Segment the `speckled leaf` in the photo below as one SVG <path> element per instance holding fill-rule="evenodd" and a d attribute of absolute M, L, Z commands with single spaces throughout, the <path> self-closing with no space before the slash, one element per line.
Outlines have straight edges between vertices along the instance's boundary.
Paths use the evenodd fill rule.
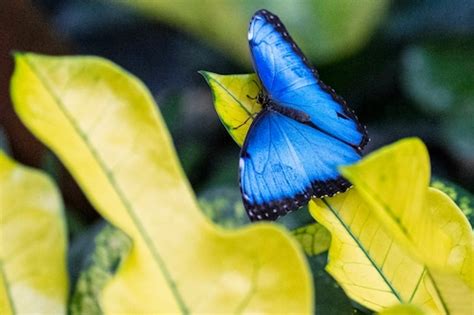
<path fill-rule="evenodd" d="M 438 178 L 434 178 L 436 179 L 432 179 L 431 186 L 442 191 L 449 196 L 449 198 L 453 200 L 462 211 L 467 218 L 472 228 L 474 225 L 474 195 L 468 191 L 458 185 L 446 180 Z"/>
<path fill-rule="evenodd" d="M 208 189 L 199 195 L 199 204 L 204 214 L 215 223 L 225 228 L 234 228 L 250 224 L 250 221 L 244 209 L 239 191 L 232 188 L 220 187 L 218 188 Z"/>
<path fill-rule="evenodd" d="M 139 80 L 110 62 L 97 57 L 49 57 L 30 54 L 16 55 L 16 67 L 12 82 L 12 95 L 16 111 L 27 127 L 59 156 L 97 210 L 114 225 L 122 230 L 132 239 L 133 245 L 130 253 L 119 267 L 117 274 L 107 285 L 101 295 L 101 306 L 106 313 L 204 313 L 255 312 L 311 313 L 313 309 L 313 290 L 307 263 L 298 245 L 283 228 L 268 223 L 256 224 L 234 231 L 226 231 L 211 224 L 199 209 L 194 196 L 180 166 L 166 127 L 149 92 Z"/>
<path fill-rule="evenodd" d="M 296 238 L 300 242 L 307 256 L 314 256 L 319 254 L 328 250 L 331 240 L 331 236 L 329 232 L 325 227 L 318 223 L 314 223 L 298 228 L 292 231 Z"/>
<path fill-rule="evenodd" d="M 23 314 L 66 314 L 68 287 L 66 264 L 66 250 L 67 236 L 60 194 L 51 179 L 41 172 L 18 164 L 0 151 L 0 314 L 4 315 Z"/>
<path fill-rule="evenodd" d="M 87 266 L 83 269 L 77 282 L 71 300 L 69 307 L 71 315 L 98 314 L 103 314 L 100 305 L 100 294 L 106 285 L 112 278 L 121 262 L 127 255 L 132 245 L 130 240 L 125 233 L 114 227 L 108 224 L 101 228 L 94 240 L 94 248 L 88 259 Z"/>

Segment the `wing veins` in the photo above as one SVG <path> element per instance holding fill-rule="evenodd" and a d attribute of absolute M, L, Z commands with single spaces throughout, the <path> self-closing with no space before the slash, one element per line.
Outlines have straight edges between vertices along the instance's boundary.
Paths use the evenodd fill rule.
<path fill-rule="evenodd" d="M 284 137 L 285 141 L 290 149 L 291 147 L 293 152 L 292 157 L 293 161 L 295 164 L 296 165 L 302 165 L 303 167 L 302 167 L 304 171 L 304 175 L 310 184 L 311 184 L 311 181 L 307 174 L 306 170 L 303 165 L 303 164 L 298 156 L 297 151 L 295 150 L 293 145 L 290 141 L 286 134 L 282 131 L 281 126 L 278 126 Z M 298 161 L 295 160 L 296 157 Z M 298 163 L 295 162 L 300 162 Z"/>
<path fill-rule="evenodd" d="M 294 83 L 284 88 L 286 89 L 290 88 L 292 88 L 291 90 L 289 90 L 286 92 L 280 95 L 281 98 L 289 94 L 290 93 L 294 92 L 303 88 L 314 85 L 319 86 L 317 81 L 311 82 L 307 84 L 294 88 L 293 89 L 292 87 L 298 83 L 298 81 L 295 81 Z M 280 89 L 278 92 L 279 92 L 285 89 L 281 89 Z M 303 79 L 305 78 L 301 78 L 299 79 Z M 298 105 L 296 104 L 295 104 L 293 105 Z"/>
<path fill-rule="evenodd" d="M 282 167 L 283 171 L 283 174 L 286 182 L 289 188 L 291 185 L 287 178 L 285 170 Z M 274 144 L 272 144 L 273 148 L 274 148 L 276 153 L 278 157 L 278 160 L 283 161 L 279 153 Z M 273 125 L 277 127 L 280 129 L 280 133 L 284 139 L 286 139 L 286 135 L 283 133 L 278 123 Z M 275 178 L 272 175 L 272 179 L 273 179 L 276 186 Z"/>
<path fill-rule="evenodd" d="M 296 126 L 292 126 L 290 123 L 290 127 L 291 127 L 297 132 L 301 135 L 301 137 L 305 139 L 308 143 L 313 145 L 313 143 L 308 139 L 306 135 L 304 135 Z M 305 169 L 303 162 L 302 165 L 305 172 L 306 177 L 311 185 L 312 185 L 312 179 L 308 177 L 306 167 Z M 320 173 L 319 171 L 317 172 L 318 176 L 319 177 L 320 177 Z M 318 159 L 321 165 L 321 160 L 319 157 Z M 317 170 L 319 169 L 318 168 L 314 168 Z"/>
<path fill-rule="evenodd" d="M 272 139 L 272 135 L 271 120 L 269 116 L 269 123 L 268 121 L 269 129 L 269 147 L 268 152 L 269 152 L 266 163 L 264 168 L 266 169 L 270 156 L 270 149 L 273 148 L 277 153 L 277 151 L 274 145 L 271 140 Z M 268 191 L 272 199 L 275 199 L 271 189 L 270 188 L 267 182 L 263 179 L 262 180 Z M 277 186 L 274 178 L 272 175 L 272 179 L 275 185 L 276 188 Z"/>

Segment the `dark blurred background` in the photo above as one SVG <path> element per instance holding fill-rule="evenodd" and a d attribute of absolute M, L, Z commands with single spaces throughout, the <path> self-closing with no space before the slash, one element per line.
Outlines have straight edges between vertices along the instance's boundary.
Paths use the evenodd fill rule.
<path fill-rule="evenodd" d="M 170 0 L 90 1 L 68 0 L 0 0 L 0 146 L 9 150 L 16 159 L 24 163 L 45 169 L 53 175 L 60 184 L 73 225 L 87 224 L 99 218 L 56 159 L 24 129 L 12 111 L 9 96 L 9 81 L 13 68 L 10 52 L 16 49 L 56 55 L 75 54 L 99 55 L 114 61 L 144 81 L 156 99 L 172 134 L 180 159 L 198 196 L 225 191 L 239 195 L 237 176 L 239 149 L 221 125 L 213 107 L 210 90 L 197 70 L 205 70 L 225 74 L 252 72 L 247 45 L 247 25 L 253 12 L 261 8 L 267 8 L 279 16 L 302 49 L 317 68 L 323 81 L 334 88 L 356 111 L 361 121 L 367 125 L 371 141 L 367 148 L 368 152 L 403 137 L 418 136 L 427 144 L 432 159 L 432 174 L 459 184 L 470 191 L 474 191 L 474 0 L 460 0 L 391 1 L 385 0 L 360 1 L 346 0 L 283 1 L 257 0 Z"/>

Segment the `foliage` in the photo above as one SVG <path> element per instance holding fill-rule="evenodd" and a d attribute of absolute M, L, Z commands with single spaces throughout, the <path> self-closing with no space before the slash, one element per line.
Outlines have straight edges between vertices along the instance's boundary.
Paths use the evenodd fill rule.
<path fill-rule="evenodd" d="M 17 163 L 0 151 L 0 238 L 1 242 L 0 251 L 0 314 L 24 314 L 28 313 L 57 314 L 66 314 L 66 307 L 68 287 L 66 264 L 66 248 L 67 242 L 62 202 L 58 191 L 50 179 L 42 172 L 28 168 Z"/>
<path fill-rule="evenodd" d="M 101 293 L 100 304 L 105 313 L 130 312 L 226 312 L 233 311 L 258 312 L 287 311 L 309 313 L 313 309 L 312 288 L 306 263 L 298 247 L 285 230 L 271 224 L 252 225 L 236 231 L 227 231 L 210 224 L 201 213 L 179 165 L 168 133 L 149 93 L 140 81 L 108 61 L 93 57 L 49 57 L 31 54 L 16 54 L 16 70 L 12 79 L 12 96 L 17 114 L 32 132 L 56 153 L 69 170 L 97 210 L 108 220 L 127 234 L 133 242 L 132 249 Z"/>
<path fill-rule="evenodd" d="M 469 311 L 473 291 L 472 274 L 473 244 L 471 228 L 459 208 L 445 195 L 439 191 L 428 187 L 429 167 L 426 149 L 416 140 L 405 140 L 377 152 L 366 158 L 360 163 L 344 169 L 344 173 L 355 185 L 356 189 L 342 196 L 318 202 L 312 210 L 313 215 L 324 225 L 328 226 L 321 218 L 331 215 L 338 219 L 358 244 L 370 243 L 363 255 L 351 256 L 347 246 L 341 246 L 350 243 L 347 239 L 338 246 L 333 244 L 331 264 L 327 268 L 340 282 L 344 282 L 350 295 L 360 303 L 373 309 L 380 310 L 380 306 L 369 305 L 371 302 L 380 305 L 383 301 L 388 306 L 397 302 L 416 304 L 431 312 L 442 313 L 462 314 Z M 372 285 L 373 292 L 378 292 L 379 298 L 369 300 L 367 295 L 368 281 L 362 290 L 359 282 L 347 277 L 347 266 L 353 266 L 355 274 L 371 274 L 361 270 L 373 266 L 377 267 L 372 274 L 382 274 L 383 285 Z M 357 263 L 355 257 L 365 258 L 366 262 Z M 374 255 L 377 250 L 381 256 Z M 369 217 L 362 213 L 371 213 Z M 356 243 L 352 240 L 353 248 Z"/>
<path fill-rule="evenodd" d="M 459 207 L 467 218 L 471 226 L 474 227 L 474 196 L 469 192 L 458 185 L 443 179 L 436 178 L 431 181 L 431 186 L 438 189 L 442 191 L 450 197 Z"/>
<path fill-rule="evenodd" d="M 434 180 L 433 185 L 441 188 L 462 205 L 464 212 L 443 192 L 429 186 L 430 167 L 426 147 L 417 139 L 407 139 L 377 151 L 355 165 L 342 168 L 342 173 L 354 183 L 355 189 L 335 197 L 311 201 L 309 209 L 317 222 L 296 228 L 293 234 L 309 257 L 309 266 L 289 234 L 275 224 L 261 223 L 250 226 L 238 199 L 220 191 L 200 200 L 204 213 L 217 223 L 236 230 L 228 231 L 211 224 L 201 212 L 178 163 L 168 134 L 148 92 L 138 80 L 111 63 L 96 57 L 49 57 L 31 54 L 16 54 L 17 66 L 12 81 L 12 96 L 19 116 L 35 135 L 46 143 L 69 169 L 93 204 L 116 227 L 108 226 L 99 235 L 88 264 L 81 274 L 70 303 L 71 314 L 97 313 L 168 311 L 184 313 L 194 311 L 290 311 L 311 312 L 315 300 L 318 313 L 352 310 L 349 298 L 370 310 L 386 312 L 415 312 L 462 314 L 470 311 L 474 288 L 472 267 L 474 254 L 472 229 L 465 216 L 470 210 L 470 198 L 458 194 L 457 190 Z M 259 89 L 254 75 L 224 76 L 202 72 L 213 91 L 216 110 L 233 139 L 241 145 L 252 119 L 261 109 L 251 95 Z M 19 167 L 5 157 L 1 168 L 4 185 L 36 194 L 39 189 L 55 191 L 53 184 L 16 182 L 10 174 Z M 66 275 L 54 272 L 49 278 L 58 280 L 59 285 L 53 286 L 47 281 L 40 282 L 40 295 L 53 292 L 64 299 L 53 305 L 65 312 Z M 3 305 L 17 307 L 14 289 L 3 284 Z M 49 255 L 55 251 L 60 266 L 64 267 L 64 245 L 53 250 L 36 247 Z M 64 235 L 63 218 L 55 214 L 59 230 L 47 228 L 53 233 Z M 15 194 L 7 191 L 0 198 L 7 208 Z M 313 283 L 322 294 L 313 297 Z M 36 217 L 38 208 L 34 208 L 27 216 Z M 18 209 L 29 209 L 25 199 Z M 55 204 L 47 199 L 46 210 Z M 329 247 L 328 260 L 322 255 Z M 56 195 L 56 208 L 62 208 Z M 323 270 L 324 266 L 338 284 Z M 313 279 L 309 276 L 308 267 L 312 269 Z"/>
<path fill-rule="evenodd" d="M 400 304 L 388 308 L 379 313 L 381 315 L 421 315 L 428 314 L 421 309 L 417 306 L 412 304 Z"/>
<path fill-rule="evenodd" d="M 318 223 L 313 223 L 308 225 L 298 228 L 293 231 L 294 236 L 300 243 L 305 252 L 309 256 L 314 256 L 324 252 L 328 250 L 331 240 L 331 236 L 328 231 L 325 227 Z"/>
<path fill-rule="evenodd" d="M 1 45 L 0 148 L 26 165 L 36 161 L 51 177 L 21 165 L 0 152 L 0 313 L 99 314 L 127 304 L 135 311 L 177 303 L 171 292 L 187 290 L 182 297 L 207 308 L 255 301 L 251 296 L 279 312 L 288 299 L 302 301 L 307 312 L 313 307 L 317 314 L 443 314 L 473 313 L 472 253 L 473 195 L 473 171 L 473 20 L 465 0 L 399 1 L 302 0 L 291 4 L 279 0 L 113 1 L 93 2 L 41 0 L 4 7 L 0 35 L 7 35 Z M 434 175 L 428 188 L 430 167 L 424 146 L 413 138 L 382 149 L 345 171 L 356 187 L 343 195 L 309 203 L 315 222 L 305 207 L 276 221 L 292 234 L 275 227 L 249 225 L 237 186 L 238 150 L 216 120 L 204 82 L 194 72 L 202 68 L 229 73 L 247 73 L 250 67 L 246 30 L 251 14 L 264 7 L 279 15 L 298 44 L 318 69 L 324 81 L 337 89 L 367 124 L 371 138 L 369 152 L 402 137 L 417 135 L 428 145 Z M 213 93 L 215 110 L 232 138 L 241 146 L 252 120 L 261 107 L 254 99 L 260 87 L 254 74 L 224 76 L 202 71 Z M 12 64 L 9 51 L 28 48 L 64 53 L 59 47 L 72 47 L 76 52 L 105 56 L 144 79 L 159 104 L 188 177 L 199 196 L 199 208 L 177 161 L 168 134 L 149 94 L 134 77 L 104 60 L 93 58 L 42 58 L 36 55 L 18 54 L 16 80 L 11 90 L 24 121 L 55 150 L 42 152 L 13 114 L 7 91 Z M 119 227 L 104 222 L 87 228 L 99 216 L 72 185 L 55 155 L 65 162 L 100 213 Z M 174 282 L 165 282 L 146 256 L 146 237 L 159 251 Z M 286 277 L 305 286 L 304 294 L 268 281 Z M 69 235 L 69 283 L 74 286 L 68 299 L 66 263 L 66 224 Z M 255 261 L 268 262 L 258 281 L 254 281 Z M 57 182 L 65 199 L 65 215 L 57 188 L 52 182 Z M 91 160 L 107 162 L 101 172 Z M 137 221 L 123 210 L 135 209 Z M 135 221 L 144 226 L 144 233 L 137 232 Z M 211 304 L 220 293 L 222 303 Z M 38 17 L 47 16 L 48 24 Z M 34 23 L 16 23 L 24 19 Z M 240 309 L 251 313 L 255 308 Z"/>
<path fill-rule="evenodd" d="M 215 223 L 225 228 L 234 228 L 250 224 L 250 220 L 246 214 L 241 200 L 240 193 L 228 188 L 221 188 L 209 190 L 200 195 L 199 200 L 199 204 L 204 214 L 208 216 Z"/>
<path fill-rule="evenodd" d="M 201 71 L 201 73 L 208 83 L 212 92 L 215 109 L 222 123 L 231 136 L 238 145 L 242 146 L 246 135 L 249 129 L 255 115 L 262 110 L 261 105 L 257 102 L 256 98 L 261 88 L 259 80 L 255 74 L 233 75 L 221 75 L 204 71 Z"/>
<path fill-rule="evenodd" d="M 425 303 L 426 307 L 436 312 L 437 308 L 425 287 L 418 285 L 424 277 L 424 268 L 407 254 L 403 252 L 403 248 L 397 245 L 386 231 L 381 228 L 381 224 L 356 192 L 352 190 L 330 200 L 310 206 L 313 216 L 331 232 L 332 240 L 329 252 L 329 263 L 326 267 L 327 271 L 337 280 L 352 299 L 368 308 L 376 311 L 407 300 L 413 300 L 417 303 Z M 399 266 L 403 265 L 403 271 Z"/>
<path fill-rule="evenodd" d="M 158 19 L 197 35 L 222 49 L 239 61 L 248 60 L 248 46 L 245 40 L 249 17 L 258 9 L 265 8 L 277 12 L 285 12 L 284 23 L 297 41 L 305 44 L 302 48 L 311 57 L 321 62 L 327 62 L 336 60 L 351 54 L 364 46 L 388 10 L 389 1 L 385 0 L 371 1 L 367 0 L 354 2 L 350 0 L 324 0 L 316 1 L 304 0 L 295 2 L 289 7 L 285 1 L 256 0 L 230 1 L 208 0 L 204 1 L 158 1 L 134 0 L 120 2 L 136 9 L 144 14 Z"/>
<path fill-rule="evenodd" d="M 472 281 L 473 243 L 471 228 L 462 211 L 442 192 L 428 187 L 430 172 L 429 159 L 424 145 L 417 139 L 408 139 L 377 151 L 353 166 L 342 169 L 343 173 L 357 188 L 332 198 L 327 198 L 310 203 L 310 210 L 315 219 L 330 231 L 332 237 L 329 253 L 329 262 L 326 268 L 354 301 L 370 309 L 379 311 L 398 303 L 412 303 L 431 313 L 443 313 L 462 314 L 469 311 L 474 288 Z M 214 96 L 214 105 L 221 120 L 231 136 L 241 146 L 252 120 L 260 109 L 255 100 L 248 96 L 255 92 L 254 75 L 219 75 L 203 72 Z M 432 253 L 439 253 L 435 258 Z"/>
<path fill-rule="evenodd" d="M 102 312 L 100 305 L 99 296 L 109 280 L 112 278 L 121 262 L 130 250 L 132 245 L 129 238 L 120 230 L 110 225 L 106 225 L 95 238 L 95 245 L 93 253 L 89 258 L 88 266 L 82 270 L 80 277 L 74 291 L 69 307 L 71 315 L 92 314 L 101 314 Z"/>

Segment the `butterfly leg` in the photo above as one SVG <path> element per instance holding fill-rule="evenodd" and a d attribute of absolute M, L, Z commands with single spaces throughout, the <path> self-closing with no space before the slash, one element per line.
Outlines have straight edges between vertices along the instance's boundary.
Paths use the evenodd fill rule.
<path fill-rule="evenodd" d="M 256 117 L 258 113 L 254 113 L 250 115 L 244 122 L 239 125 L 235 127 L 232 127 L 232 130 L 235 130 L 240 128 L 247 123 L 249 119 L 253 119 L 252 120 L 256 118 L 254 117 Z"/>

